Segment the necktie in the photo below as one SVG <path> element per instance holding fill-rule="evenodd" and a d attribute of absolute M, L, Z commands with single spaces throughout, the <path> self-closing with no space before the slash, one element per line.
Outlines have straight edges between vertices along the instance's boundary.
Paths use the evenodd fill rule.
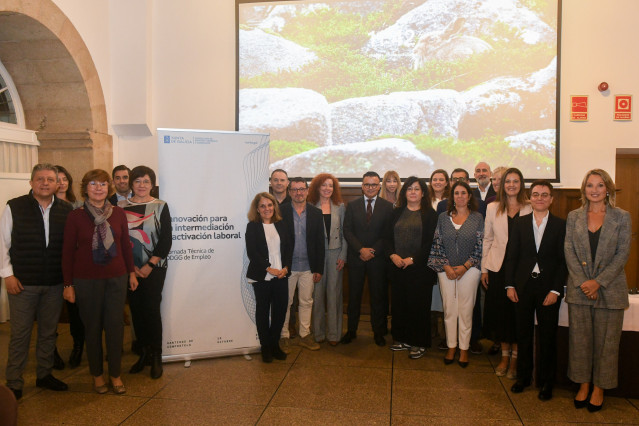
<path fill-rule="evenodd" d="M 367 203 L 366 219 L 367 223 L 370 222 L 373 213 L 372 204 L 373 199 L 367 199 L 368 205 Z"/>

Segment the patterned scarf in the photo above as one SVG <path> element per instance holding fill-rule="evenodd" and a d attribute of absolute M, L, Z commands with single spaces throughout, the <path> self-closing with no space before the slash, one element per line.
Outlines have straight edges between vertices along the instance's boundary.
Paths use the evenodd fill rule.
<path fill-rule="evenodd" d="M 107 219 L 112 215 L 113 208 L 109 201 L 105 201 L 104 207 L 100 209 L 85 201 L 84 208 L 88 215 L 95 225 L 92 241 L 93 262 L 100 265 L 107 265 L 117 254 L 117 250 L 114 241 L 114 233 Z"/>

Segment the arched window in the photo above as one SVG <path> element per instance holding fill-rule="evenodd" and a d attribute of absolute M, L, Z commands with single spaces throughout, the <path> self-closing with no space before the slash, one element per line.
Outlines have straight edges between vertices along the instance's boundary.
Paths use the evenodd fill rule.
<path fill-rule="evenodd" d="M 11 78 L 1 61 L 0 64 L 0 124 L 12 124 L 24 128 L 24 117 L 16 88 Z"/>
<path fill-rule="evenodd" d="M 35 131 L 26 129 L 24 114 L 18 93 L 11 77 L 2 63 L 0 61 L 0 180 L 7 176 L 3 174 L 29 173 L 31 169 L 38 161 L 38 150 L 39 144 Z"/>

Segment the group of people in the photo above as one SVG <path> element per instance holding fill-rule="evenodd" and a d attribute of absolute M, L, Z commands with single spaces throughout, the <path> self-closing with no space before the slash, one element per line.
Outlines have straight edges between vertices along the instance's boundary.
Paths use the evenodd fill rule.
<path fill-rule="evenodd" d="M 157 184 L 154 171 L 145 165 L 131 169 L 121 165 L 110 173 L 100 169 L 89 170 L 83 177 L 79 186 L 82 202 L 75 197 L 72 177 L 64 167 L 43 163 L 33 167 L 30 181 L 31 191 L 27 194 L 10 200 L 0 219 L 0 275 L 4 278 L 9 300 L 11 333 L 6 371 L 7 384 L 17 399 L 21 399 L 24 383 L 23 374 L 27 361 L 32 330 L 35 318 L 38 326 L 36 350 L 37 366 L 36 386 L 63 392 L 69 387 L 51 374 L 55 363 L 57 327 L 64 300 L 67 306 L 73 343 L 68 365 L 75 367 L 79 366 L 85 346 L 94 389 L 99 394 L 107 393 L 110 387 L 115 394 L 123 394 L 127 390 L 121 378 L 121 361 L 123 344 L 125 303 L 128 296 L 139 356 L 129 373 L 138 373 L 149 364 L 152 379 L 162 376 L 162 326 L 160 308 L 169 252 L 172 244 L 170 215 L 168 205 L 151 194 Z M 103 332 L 105 339 L 109 382 L 104 375 Z"/>
<path fill-rule="evenodd" d="M 316 351 L 325 340 L 331 345 L 348 344 L 356 339 L 365 279 L 369 283 L 371 322 L 375 344 L 386 347 L 390 283 L 392 351 L 407 351 L 410 359 L 420 359 L 431 344 L 431 308 L 434 298 L 441 298 L 445 324 L 444 365 L 456 361 L 463 369 L 469 364 L 469 352 L 483 335 L 494 342 L 492 353 L 502 352 L 494 373 L 515 380 L 510 391 L 520 393 L 532 384 L 535 319 L 538 325 L 538 399 L 551 400 L 556 373 L 556 339 L 560 302 L 564 294 L 569 311 L 569 378 L 581 386 L 574 400 L 574 407 L 597 411 L 603 406 L 603 391 L 617 386 L 617 364 L 624 309 L 629 306 L 624 268 L 630 249 L 630 213 L 615 207 L 615 184 L 606 171 L 596 168 L 587 173 L 581 186 L 582 207 L 569 213 L 566 221 L 550 213 L 554 188 L 548 180 L 534 180 L 527 191 L 520 169 L 500 167 L 492 171 L 489 165 L 482 161 L 475 167 L 476 188 L 470 188 L 468 171 L 455 168 L 450 175 L 443 169 L 433 171 L 428 186 L 424 180 L 411 175 L 402 183 L 397 172 L 389 171 L 382 178 L 373 170 L 362 175 L 362 195 L 344 206 L 338 180 L 328 173 L 314 177 L 309 186 L 303 178 L 289 178 L 285 170 L 277 169 L 271 174 L 271 192 L 257 193 L 249 209 L 245 244 L 250 263 L 247 274 L 256 294 L 256 323 L 264 362 L 285 358 L 290 351 L 289 323 L 296 293 L 298 300 L 300 346 Z M 347 263 L 349 276 L 346 332 L 342 334 L 342 270 Z"/>

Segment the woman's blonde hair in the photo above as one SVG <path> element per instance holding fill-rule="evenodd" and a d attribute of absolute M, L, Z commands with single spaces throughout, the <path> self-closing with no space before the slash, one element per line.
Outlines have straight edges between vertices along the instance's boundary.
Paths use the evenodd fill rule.
<path fill-rule="evenodd" d="M 402 186 L 401 180 L 398 173 L 392 169 L 391 171 L 387 171 L 384 175 L 382 180 L 381 187 L 380 197 L 387 200 L 387 192 L 385 184 L 387 180 L 388 180 L 392 177 L 394 177 L 398 183 L 398 186 L 395 193 L 397 199 L 401 190 Z"/>
<path fill-rule="evenodd" d="M 606 189 L 606 196 L 604 200 L 604 204 L 612 206 L 610 207 L 615 207 L 616 199 L 616 187 L 614 182 L 609 174 L 605 170 L 599 169 L 593 169 L 588 171 L 584 178 L 582 182 L 581 189 L 581 198 L 582 206 L 586 207 L 589 203 L 586 197 L 585 192 L 587 181 L 590 176 L 595 175 L 599 176 L 603 181 L 605 185 Z"/>
<path fill-rule="evenodd" d="M 258 210 L 258 205 L 261 199 L 264 198 L 268 199 L 273 202 L 274 208 L 274 212 L 272 220 L 272 224 L 278 222 L 282 219 L 279 207 L 277 201 L 273 195 L 267 192 L 261 192 L 256 195 L 251 203 L 249 211 L 247 215 L 249 221 L 254 222 L 261 223 L 262 221 L 261 217 Z"/>

